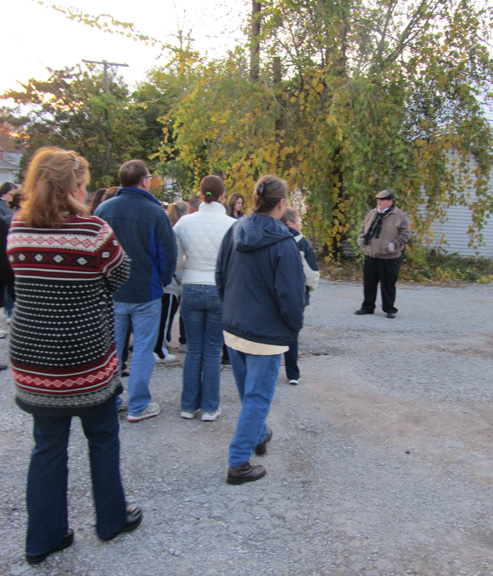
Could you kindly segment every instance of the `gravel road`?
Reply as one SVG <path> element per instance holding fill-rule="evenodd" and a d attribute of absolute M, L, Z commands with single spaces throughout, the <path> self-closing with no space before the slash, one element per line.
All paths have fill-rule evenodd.
<path fill-rule="evenodd" d="M 73 421 L 70 451 L 70 522 L 75 532 L 74 546 L 51 557 L 38 568 L 24 563 L 25 505 L 25 475 L 32 446 L 30 417 L 14 406 L 11 373 L 0 372 L 0 395 L 3 411 L 0 427 L 2 514 L 0 526 L 0 575 L 98 576 L 402 576 L 491 576 L 493 572 L 493 353 L 493 292 L 491 286 L 427 287 L 401 284 L 398 289 L 398 318 L 389 320 L 379 311 L 372 316 L 354 316 L 363 299 L 360 285 L 323 281 L 313 298 L 300 339 L 302 381 L 299 386 L 289 386 L 282 368 L 269 422 L 275 433 L 266 456 L 251 458 L 267 466 L 267 476 L 258 482 L 233 487 L 226 483 L 228 444 L 234 432 L 239 406 L 231 369 L 223 368 L 221 399 L 223 414 L 215 423 L 179 419 L 183 354 L 173 349 L 179 362 L 155 368 L 151 386 L 154 399 L 163 405 L 160 416 L 133 425 L 121 418 L 122 471 L 128 499 L 144 508 L 142 527 L 109 543 L 100 542 L 95 535 L 87 452 L 79 421 Z M 0 340 L 0 361 L 6 358 L 7 340 Z"/>

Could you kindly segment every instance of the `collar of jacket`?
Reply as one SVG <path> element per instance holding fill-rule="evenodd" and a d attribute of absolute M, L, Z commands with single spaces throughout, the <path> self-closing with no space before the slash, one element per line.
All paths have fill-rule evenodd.
<path fill-rule="evenodd" d="M 136 195 L 134 194 L 140 195 L 148 199 L 161 206 L 161 202 L 158 200 L 148 192 L 140 188 L 132 187 L 122 187 L 116 192 L 115 197 L 118 196 L 127 194 L 132 195 Z"/>
<path fill-rule="evenodd" d="M 225 214 L 226 214 L 226 209 L 222 203 L 214 201 L 210 203 L 202 202 L 200 202 L 198 210 L 200 211 L 204 211 L 219 212 Z"/>
<path fill-rule="evenodd" d="M 377 213 L 383 214 L 384 217 L 391 213 L 394 213 L 396 208 L 395 204 L 383 212 L 380 212 L 376 207 L 375 209 Z"/>

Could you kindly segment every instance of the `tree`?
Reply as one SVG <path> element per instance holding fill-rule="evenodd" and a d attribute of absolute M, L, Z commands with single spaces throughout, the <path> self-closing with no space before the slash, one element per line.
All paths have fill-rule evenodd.
<path fill-rule="evenodd" d="M 230 190 L 247 191 L 257 176 L 266 171 L 276 172 L 305 193 L 310 213 L 310 221 L 329 256 L 337 254 L 342 239 L 352 239 L 378 188 L 394 187 L 401 205 L 411 214 L 416 240 L 424 240 L 434 219 L 443 215 L 450 204 L 468 204 L 473 214 L 472 242 L 481 241 L 480 228 L 493 207 L 486 183 L 492 166 L 493 137 L 480 102 L 493 76 L 493 64 L 489 49 L 493 17 L 492 10 L 485 3 L 463 0 L 261 0 L 263 29 L 254 32 L 254 46 L 262 46 L 258 79 L 251 83 L 246 62 L 250 50 L 237 50 L 226 59 L 206 64 L 172 110 L 174 159 L 198 176 L 207 170 L 226 175 Z M 284 74 L 279 81 L 279 60 Z"/>
<path fill-rule="evenodd" d="M 481 227 L 493 208 L 488 182 L 493 163 L 493 136 L 482 107 L 493 79 L 493 60 L 490 52 L 493 23 L 493 8 L 484 0 L 255 0 L 248 23 L 250 40 L 220 60 L 205 62 L 191 50 L 189 37 L 179 36 L 179 48 L 162 44 L 163 50 L 170 50 L 170 63 L 162 69 L 154 70 L 134 94 L 130 115 L 137 113 L 145 126 L 144 154 L 151 157 L 164 176 L 172 176 L 185 195 L 192 194 L 201 177 L 209 172 L 225 176 L 228 190 L 249 193 L 258 175 L 273 171 L 304 193 L 312 229 L 329 257 L 337 256 L 342 240 L 353 241 L 364 213 L 373 204 L 375 191 L 387 187 L 395 188 L 401 206 L 411 214 L 416 245 L 428 235 L 432 221 L 443 216 L 451 204 L 467 204 L 472 213 L 471 243 L 481 242 Z M 130 23 L 108 22 L 108 16 L 90 17 L 67 10 L 66 15 L 110 32 L 112 28 L 141 40 L 158 42 L 140 34 Z M 136 144 L 129 141 L 127 151 Z"/>
<path fill-rule="evenodd" d="M 476 225 L 470 240 L 478 242 L 482 223 L 491 211 L 491 198 L 488 194 L 487 183 L 492 165 L 492 133 L 479 102 L 492 79 L 493 66 L 489 48 L 492 25 L 492 10 L 486 3 L 463 0 L 358 0 L 266 0 L 262 3 L 264 27 L 262 40 L 267 56 L 281 56 L 286 71 L 285 92 L 289 105 L 284 112 L 285 145 L 295 151 L 289 158 L 299 169 L 297 184 L 310 190 L 309 203 L 318 225 L 319 234 L 330 250 L 336 249 L 342 238 L 355 229 L 376 190 L 385 187 L 395 187 L 403 205 L 411 214 L 418 240 L 426 236 L 432 221 L 443 214 L 450 204 L 469 202 L 468 188 L 473 188 L 476 198 L 470 205 Z"/>
<path fill-rule="evenodd" d="M 3 115 L 17 130 L 27 144 L 27 152 L 22 159 L 22 169 L 26 167 L 35 151 L 42 146 L 51 145 L 75 150 L 87 159 L 90 165 L 93 188 L 118 184 L 117 171 L 120 164 L 133 157 L 145 158 L 145 151 L 142 141 L 145 125 L 130 98 L 127 87 L 120 78 L 110 73 L 107 94 L 103 89 L 104 76 L 92 70 L 84 71 L 77 67 L 52 72 L 51 77 L 45 82 L 31 80 L 23 87 L 23 91 L 9 91 L 2 97 L 14 99 L 18 107 L 14 112 L 4 109 Z M 111 141 L 111 166 L 105 166 L 105 147 L 108 136 Z"/>

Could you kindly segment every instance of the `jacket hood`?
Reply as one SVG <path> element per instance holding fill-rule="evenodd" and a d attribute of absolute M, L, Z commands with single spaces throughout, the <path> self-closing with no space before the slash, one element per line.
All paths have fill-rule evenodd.
<path fill-rule="evenodd" d="M 292 237 L 287 227 L 280 221 L 270 216 L 253 213 L 249 217 L 245 217 L 237 221 L 233 228 L 233 242 L 236 250 L 243 252 L 247 252 L 268 246 Z"/>

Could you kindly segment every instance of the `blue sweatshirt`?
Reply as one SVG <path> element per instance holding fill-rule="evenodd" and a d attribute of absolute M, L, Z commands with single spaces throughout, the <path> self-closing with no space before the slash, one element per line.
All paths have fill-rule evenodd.
<path fill-rule="evenodd" d="M 176 266 L 177 252 L 175 236 L 168 218 L 159 201 L 143 189 L 137 188 L 121 188 L 114 197 L 100 204 L 95 213 L 110 225 L 123 248 L 131 260 L 130 278 L 114 295 L 115 302 L 140 303 L 152 301 L 162 296 L 164 287 L 170 283 Z"/>
<path fill-rule="evenodd" d="M 303 323 L 305 277 L 299 252 L 293 237 L 287 227 L 278 220 L 269 216 L 255 213 L 236 222 L 225 235 L 219 254 L 216 269 L 216 283 L 220 297 L 223 301 L 223 329 L 228 333 L 253 342 L 276 345 L 287 345 L 296 340 Z"/>

